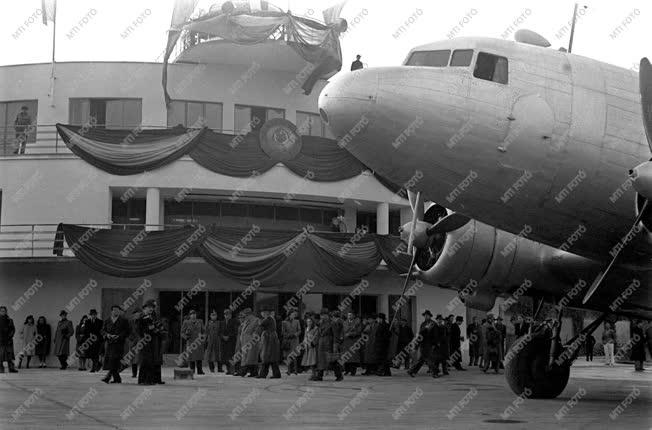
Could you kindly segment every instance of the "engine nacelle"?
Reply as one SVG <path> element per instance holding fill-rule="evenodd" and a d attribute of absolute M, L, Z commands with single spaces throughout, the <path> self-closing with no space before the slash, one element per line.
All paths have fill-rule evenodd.
<path fill-rule="evenodd" d="M 492 309 L 496 296 L 518 290 L 559 291 L 560 287 L 569 288 L 588 271 L 594 272 L 597 266 L 593 261 L 528 239 L 524 237 L 531 233 L 531 227 L 527 226 L 517 235 L 500 230 L 472 219 L 464 226 L 447 234 L 437 247 L 435 237 L 431 243 L 430 258 L 425 264 L 423 259 L 417 261 L 417 277 L 428 283 L 458 290 L 468 306 L 476 309 L 487 310 Z M 568 270 L 555 271 L 557 267 Z"/>

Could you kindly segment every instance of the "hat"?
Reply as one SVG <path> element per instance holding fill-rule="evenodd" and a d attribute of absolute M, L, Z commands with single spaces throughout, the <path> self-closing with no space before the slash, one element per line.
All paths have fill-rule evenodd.
<path fill-rule="evenodd" d="M 377 319 L 378 318 L 379 318 L 383 320 L 387 319 L 386 318 L 386 315 L 383 313 L 378 313 Z"/>
<path fill-rule="evenodd" d="M 446 319 L 454 318 L 455 316 L 453 314 L 449 314 Z"/>
<path fill-rule="evenodd" d="M 249 307 L 245 308 L 240 312 L 240 313 L 245 316 L 247 316 L 251 314 L 252 312 L 251 308 L 247 308 Z"/>
<path fill-rule="evenodd" d="M 61 310 L 59 314 L 59 316 L 66 315 L 67 315 L 67 311 L 63 310 Z"/>
<path fill-rule="evenodd" d="M 458 316 L 454 319 L 456 319 L 456 321 L 462 321 L 464 320 L 462 316 Z"/>
<path fill-rule="evenodd" d="M 331 313 L 333 317 L 340 317 L 341 315 L 340 311 L 339 310 L 335 310 Z"/>
<path fill-rule="evenodd" d="M 149 300 L 147 300 L 143 305 L 143 309 L 147 307 L 155 308 L 155 300 L 151 299 Z"/>
<path fill-rule="evenodd" d="M 443 318 L 441 314 L 438 314 L 435 319 L 438 320 L 443 320 Z"/>
<path fill-rule="evenodd" d="M 422 316 L 430 315 L 428 316 L 432 317 L 433 315 L 430 310 L 426 310 L 422 313 Z"/>
<path fill-rule="evenodd" d="M 92 309 L 89 311 L 89 315 L 97 315 L 97 311 L 96 309 Z"/>

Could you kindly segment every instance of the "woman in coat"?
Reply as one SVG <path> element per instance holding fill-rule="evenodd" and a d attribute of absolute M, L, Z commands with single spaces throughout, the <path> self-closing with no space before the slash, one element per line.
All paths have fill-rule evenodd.
<path fill-rule="evenodd" d="M 360 362 L 360 345 L 359 341 L 361 337 L 362 329 L 360 320 L 350 312 L 347 315 L 347 320 L 343 322 L 343 334 L 342 351 L 346 357 L 344 367 L 345 370 L 344 375 L 348 374 L 354 376 Z M 353 346 L 358 343 L 357 350 L 355 346 Z"/>
<path fill-rule="evenodd" d="M 242 312 L 244 318 L 241 326 L 240 345 L 240 349 L 241 365 L 244 376 L 248 374 L 249 377 L 254 377 L 258 376 L 257 368 L 259 360 L 259 344 L 260 338 L 258 331 L 259 320 L 253 314 L 250 308 L 246 308 Z"/>
<path fill-rule="evenodd" d="M 47 365 L 46 364 L 47 357 L 50 353 L 51 339 L 51 328 L 49 324 L 48 325 L 45 316 L 40 316 L 37 321 L 36 328 L 37 335 L 35 349 L 35 353 L 39 359 L 39 367 L 44 369 Z"/>
<path fill-rule="evenodd" d="M 86 369 L 86 352 L 87 348 L 86 346 L 82 347 L 82 346 L 88 337 L 85 330 L 85 323 L 88 319 L 87 315 L 83 315 L 79 323 L 75 328 L 76 348 L 76 352 L 79 364 L 78 370 L 82 371 Z"/>
<path fill-rule="evenodd" d="M 54 341 L 54 354 L 58 357 L 60 364 L 60 369 L 65 370 L 68 366 L 67 361 L 70 351 L 70 339 L 74 334 L 74 330 L 72 322 L 67 319 L 67 312 L 63 309 L 60 313 L 61 318 L 57 325 Z"/>
<path fill-rule="evenodd" d="M 272 379 L 282 378 L 279 367 L 280 356 L 281 352 L 275 318 L 271 314 L 270 308 L 261 311 L 262 318 L 259 325 L 260 343 L 260 355 L 262 364 L 258 378 L 266 379 L 270 365 L 272 369 Z"/>
<path fill-rule="evenodd" d="M 19 332 L 19 336 L 22 341 L 23 348 L 20 355 L 18 367 L 20 369 L 22 365 L 23 356 L 26 357 L 26 368 L 29 368 L 30 361 L 35 352 L 36 327 L 33 315 L 29 315 L 26 319 L 23 326 Z"/>
<path fill-rule="evenodd" d="M 282 325 L 283 353 L 287 366 L 287 374 L 290 375 L 291 373 L 298 374 L 297 352 L 300 341 L 300 337 L 301 327 L 300 323 L 297 319 L 297 311 L 291 311 L 288 316 L 287 320 L 283 321 Z"/>
<path fill-rule="evenodd" d="M 221 351 L 221 338 L 224 328 L 224 323 L 218 320 L 218 315 L 216 310 L 212 310 L 210 314 L 210 318 L 206 325 L 205 332 L 206 336 L 205 345 L 206 348 L 204 358 L 207 362 L 211 373 L 215 373 L 215 364 L 217 361 L 218 367 L 218 372 L 223 372 L 222 363 L 220 359 Z"/>
<path fill-rule="evenodd" d="M 204 354 L 203 348 L 205 344 L 204 327 L 202 321 L 197 319 L 196 310 L 190 310 L 189 315 L 189 319 L 184 322 L 181 329 L 181 336 L 186 342 L 184 356 L 187 361 L 192 372 L 194 373 L 196 365 L 198 375 L 203 375 L 202 362 Z"/>
<path fill-rule="evenodd" d="M 302 343 L 303 356 L 301 363 L 302 366 L 311 369 L 311 380 L 317 377 L 316 373 L 317 355 L 317 347 L 319 332 L 319 330 L 314 321 L 314 317 L 311 315 L 305 315 L 306 328 Z"/>

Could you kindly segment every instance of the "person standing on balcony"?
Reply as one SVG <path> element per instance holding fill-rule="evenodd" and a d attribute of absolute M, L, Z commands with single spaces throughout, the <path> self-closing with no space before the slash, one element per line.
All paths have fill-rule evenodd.
<path fill-rule="evenodd" d="M 27 138 L 28 133 L 32 124 L 32 119 L 29 114 L 27 106 L 22 106 L 20 111 L 17 115 L 14 122 L 15 135 L 16 139 L 16 149 L 14 150 L 14 154 L 24 154 Z"/>
<path fill-rule="evenodd" d="M 67 359 L 69 355 L 70 343 L 69 339 L 74 333 L 73 323 L 67 319 L 67 312 L 63 309 L 60 313 L 61 320 L 58 323 L 55 333 L 54 346 L 54 354 L 58 357 L 60 364 L 60 369 L 64 370 L 68 368 Z"/>

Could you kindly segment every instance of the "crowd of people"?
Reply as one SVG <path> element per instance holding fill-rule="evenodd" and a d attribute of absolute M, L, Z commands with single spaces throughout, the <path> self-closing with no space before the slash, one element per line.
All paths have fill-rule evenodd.
<path fill-rule="evenodd" d="M 463 372 L 461 344 L 467 337 L 469 342 L 469 359 L 467 367 L 477 366 L 486 373 L 490 369 L 499 374 L 509 344 L 507 328 L 502 319 L 489 314 L 479 322 L 474 316 L 464 332 L 463 317 L 434 315 L 428 310 L 422 313 L 423 319 L 416 336 L 405 318 L 397 318 L 388 323 L 385 313 L 361 317 L 349 312 L 343 317 L 339 310 L 306 313 L 300 319 L 298 309 L 289 308 L 285 319 L 281 320 L 272 308 L 263 307 L 257 316 L 250 308 L 244 308 L 234 317 L 232 309 L 226 308 L 221 319 L 215 309 L 210 312 L 209 320 L 204 323 L 193 309 L 189 309 L 181 327 L 182 351 L 176 360 L 176 366 L 188 368 L 194 373 L 204 374 L 203 363 L 207 362 L 209 371 L 244 377 L 267 378 L 271 368 L 271 378 L 281 378 L 280 364 L 285 363 L 288 375 L 308 372 L 310 381 L 322 381 L 326 372 L 332 371 L 338 382 L 346 375 L 355 376 L 359 371 L 363 375 L 391 376 L 391 369 L 404 367 L 413 378 L 426 363 L 432 378 L 448 375 L 450 367 Z M 38 367 L 45 367 L 50 352 L 57 357 L 62 370 L 77 361 L 79 370 L 108 371 L 102 380 L 107 383 L 121 383 L 121 371 L 130 368 L 133 377 L 142 385 L 163 384 L 161 370 L 168 333 L 166 325 L 157 313 L 155 300 L 149 300 L 128 315 L 117 305 L 112 306 L 110 316 L 102 321 L 94 308 L 75 326 L 67 317 L 67 312 L 62 310 L 52 338 L 52 331 L 45 317 L 28 316 L 17 334 L 24 347 L 14 357 L 13 340 L 16 329 L 4 306 L 0 306 L 0 370 L 4 372 L 3 362 L 7 362 L 9 372 L 17 372 L 16 367 L 30 367 L 32 357 L 38 357 Z M 635 361 L 636 370 L 643 370 L 646 341 L 651 348 L 652 324 L 645 329 L 643 321 L 635 321 L 632 327 L 631 359 Z M 602 334 L 606 365 L 613 364 L 616 335 L 612 324 L 607 321 Z M 513 340 L 528 333 L 535 322 L 518 315 L 512 318 Z M 585 340 L 586 360 L 591 360 L 596 339 L 590 334 Z M 75 351 L 70 355 L 70 340 L 73 335 L 76 340 Z M 551 331 L 555 323 L 549 319 L 541 323 Z"/>

